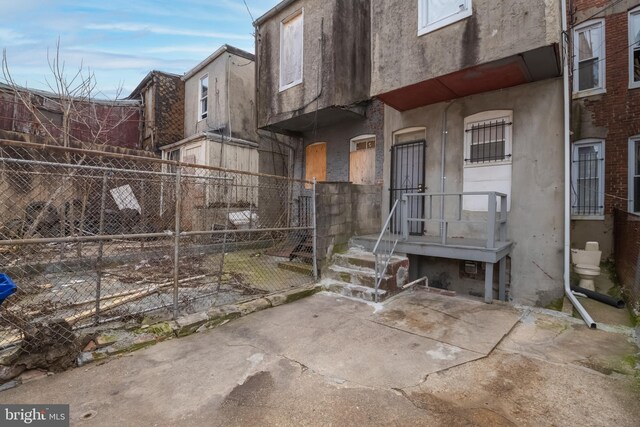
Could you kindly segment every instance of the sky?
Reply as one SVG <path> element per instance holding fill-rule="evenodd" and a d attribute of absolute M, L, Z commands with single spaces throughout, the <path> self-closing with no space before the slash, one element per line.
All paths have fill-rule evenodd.
<path fill-rule="evenodd" d="M 126 97 L 152 69 L 183 75 L 225 43 L 254 53 L 253 28 L 251 14 L 255 20 L 279 2 L 279 0 L 246 0 L 247 7 L 242 0 L 45 0 L 0 0 L 0 8 L 3 18 L 0 22 L 0 48 L 5 49 L 11 74 L 17 84 L 31 88 L 47 90 L 47 80 L 51 81 L 46 55 L 55 54 L 56 44 L 60 39 L 61 57 L 69 74 L 75 72 L 81 64 L 95 72 L 97 87 L 102 98 L 114 99 L 118 87 L 122 87 L 122 97 Z M 5 81 L 1 72 L 0 81 Z"/>

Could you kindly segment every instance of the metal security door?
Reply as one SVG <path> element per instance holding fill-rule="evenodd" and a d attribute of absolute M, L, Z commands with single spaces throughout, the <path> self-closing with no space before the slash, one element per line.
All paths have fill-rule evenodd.
<path fill-rule="evenodd" d="M 395 144 L 392 148 L 391 177 L 390 198 L 390 209 L 397 200 L 401 200 L 403 195 L 409 193 L 420 193 L 424 192 L 425 172 L 425 158 L 426 140 Z M 408 217 L 413 218 L 423 218 L 424 210 L 424 198 L 418 198 L 414 197 L 408 199 Z M 409 224 L 409 233 L 413 235 L 420 235 L 424 233 L 424 222 L 413 222 Z M 392 225 L 392 232 L 398 234 L 402 233 L 401 220 L 398 214 Z"/>

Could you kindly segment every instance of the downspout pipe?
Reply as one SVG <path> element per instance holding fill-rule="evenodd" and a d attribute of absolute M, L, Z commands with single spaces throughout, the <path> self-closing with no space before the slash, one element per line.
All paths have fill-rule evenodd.
<path fill-rule="evenodd" d="M 571 200 L 571 178 L 570 174 L 571 166 L 570 120 L 570 106 L 571 92 L 569 84 L 569 54 L 568 37 L 567 10 L 567 0 L 561 0 L 562 33 L 563 53 L 563 73 L 564 127 L 564 278 L 563 276 L 565 294 L 589 328 L 596 329 L 597 325 L 572 292 L 570 282 L 570 222 Z"/>
<path fill-rule="evenodd" d="M 446 158 L 445 153 L 448 137 L 448 111 L 455 101 L 455 99 L 447 104 L 443 112 L 442 125 L 441 146 L 440 185 L 440 193 L 445 194 L 446 174 L 445 176 Z M 443 196 L 440 202 L 440 219 L 444 221 L 445 208 L 445 199 Z M 441 235 L 444 234 L 444 222 L 441 222 Z"/>

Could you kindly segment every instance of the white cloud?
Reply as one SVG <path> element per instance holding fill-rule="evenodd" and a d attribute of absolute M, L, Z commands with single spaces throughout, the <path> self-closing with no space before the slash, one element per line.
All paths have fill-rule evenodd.
<path fill-rule="evenodd" d="M 243 40 L 249 40 L 253 37 L 248 34 L 246 35 L 230 33 L 201 31 L 168 27 L 142 23 L 116 23 L 114 24 L 87 24 L 84 28 L 88 30 L 116 31 L 125 32 L 146 32 L 163 35 L 213 38 L 218 39 Z"/>
<path fill-rule="evenodd" d="M 15 46 L 35 43 L 36 41 L 18 32 L 11 29 L 5 28 L 0 28 L 0 41 L 3 47 L 10 46 Z"/>

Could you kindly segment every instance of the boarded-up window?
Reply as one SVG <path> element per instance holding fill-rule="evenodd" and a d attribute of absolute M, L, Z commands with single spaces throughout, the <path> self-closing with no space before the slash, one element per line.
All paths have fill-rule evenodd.
<path fill-rule="evenodd" d="M 305 154 L 306 159 L 305 166 L 305 179 L 309 181 L 313 180 L 314 178 L 319 182 L 326 181 L 326 143 L 316 143 L 306 147 Z"/>
<path fill-rule="evenodd" d="M 280 91 L 301 83 L 303 79 L 302 75 L 303 67 L 303 12 L 301 10 L 281 23 L 280 52 Z"/>
<path fill-rule="evenodd" d="M 374 135 L 365 135 L 351 140 L 349 175 L 349 181 L 355 184 L 374 184 L 375 178 L 375 154 L 376 140 Z"/>

